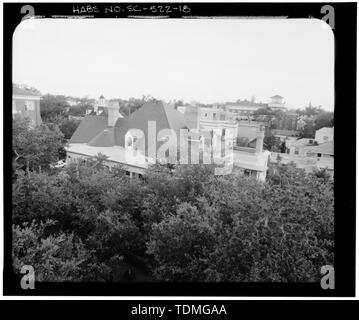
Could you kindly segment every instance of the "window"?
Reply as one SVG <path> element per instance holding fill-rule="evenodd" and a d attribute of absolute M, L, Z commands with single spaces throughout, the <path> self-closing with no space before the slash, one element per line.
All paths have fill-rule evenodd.
<path fill-rule="evenodd" d="M 34 101 L 25 101 L 25 110 L 28 111 L 34 111 L 35 107 L 35 105 Z"/>
<path fill-rule="evenodd" d="M 126 147 L 128 147 L 132 148 L 133 146 L 133 140 L 132 136 L 128 135 L 126 138 Z"/>
<path fill-rule="evenodd" d="M 213 113 L 213 119 L 216 120 L 217 116 L 217 114 L 215 113 Z"/>
<path fill-rule="evenodd" d="M 129 133 L 127 133 L 126 136 L 126 147 L 129 148 L 134 148 L 137 140 L 137 137 L 135 136 L 133 136 Z"/>
<path fill-rule="evenodd" d="M 328 136 L 323 136 L 323 139 L 324 141 L 328 141 Z"/>
<path fill-rule="evenodd" d="M 131 129 L 126 133 L 125 138 L 125 148 L 131 148 L 135 150 L 137 150 L 139 146 L 138 143 L 144 136 L 144 134 L 141 130 L 137 129 Z"/>

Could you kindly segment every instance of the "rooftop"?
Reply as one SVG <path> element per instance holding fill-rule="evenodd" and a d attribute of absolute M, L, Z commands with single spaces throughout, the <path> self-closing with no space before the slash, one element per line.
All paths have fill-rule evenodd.
<path fill-rule="evenodd" d="M 21 88 L 17 86 L 13 85 L 13 95 L 17 95 L 32 96 L 40 97 L 42 95 L 40 94 L 35 92 L 27 89 L 25 88 Z"/>
<path fill-rule="evenodd" d="M 311 146 L 306 148 L 307 151 L 311 153 L 318 153 L 330 155 L 334 155 L 334 141 L 330 141 L 317 145 L 319 146 Z"/>
<path fill-rule="evenodd" d="M 87 115 L 82 121 L 70 140 L 69 144 L 80 143 L 87 143 L 92 146 L 96 147 L 125 146 L 125 136 L 128 131 L 132 129 L 137 129 L 142 131 L 147 138 L 148 134 L 148 129 L 149 121 L 154 121 L 156 126 L 156 139 L 159 132 L 164 129 L 173 129 L 178 135 L 179 129 L 188 128 L 185 116 L 171 106 L 167 105 L 160 101 L 151 101 L 146 103 L 140 108 L 128 116 L 118 119 L 113 127 L 108 127 L 108 114 L 106 113 L 99 115 Z M 146 151 L 149 147 L 144 139 L 138 140 L 139 146 L 144 145 Z"/>

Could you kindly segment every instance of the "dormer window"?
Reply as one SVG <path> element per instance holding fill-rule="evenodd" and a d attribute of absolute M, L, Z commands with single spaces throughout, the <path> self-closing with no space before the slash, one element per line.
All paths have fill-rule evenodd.
<path fill-rule="evenodd" d="M 133 148 L 134 143 L 134 139 L 132 135 L 129 132 L 126 136 L 125 141 L 126 139 L 126 148 Z"/>
<path fill-rule="evenodd" d="M 138 140 L 138 137 L 136 135 L 132 135 L 131 132 L 128 132 L 125 137 L 125 147 L 128 148 L 135 149 L 136 151 L 137 147 L 136 144 Z"/>

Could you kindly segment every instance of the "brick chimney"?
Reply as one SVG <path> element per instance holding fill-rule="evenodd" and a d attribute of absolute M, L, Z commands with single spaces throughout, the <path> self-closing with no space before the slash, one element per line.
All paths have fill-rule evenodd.
<path fill-rule="evenodd" d="M 264 127 L 262 126 L 261 125 L 258 129 L 256 137 L 256 153 L 261 153 L 263 151 L 264 133 Z"/>
<path fill-rule="evenodd" d="M 116 101 L 110 101 L 107 106 L 108 116 L 108 126 L 113 127 L 116 123 L 116 122 L 119 118 L 123 118 L 123 117 L 119 111 L 119 103 Z"/>

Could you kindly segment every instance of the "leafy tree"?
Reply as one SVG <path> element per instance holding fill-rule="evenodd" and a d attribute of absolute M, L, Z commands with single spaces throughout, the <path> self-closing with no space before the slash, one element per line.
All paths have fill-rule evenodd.
<path fill-rule="evenodd" d="M 324 127 L 333 127 L 334 123 L 334 114 L 331 112 L 327 112 L 323 110 L 321 110 L 316 117 L 315 122 L 315 130 L 318 130 Z"/>
<path fill-rule="evenodd" d="M 321 179 L 326 183 L 330 182 L 331 176 L 325 168 L 321 169 L 319 169 L 315 170 L 313 174 L 318 178 Z"/>
<path fill-rule="evenodd" d="M 64 145 L 63 136 L 57 126 L 44 124 L 34 127 L 29 127 L 29 119 L 18 116 L 14 116 L 13 119 L 13 126 L 12 145 L 16 156 L 13 162 L 13 168 L 26 168 L 30 170 L 48 169 L 50 164 L 58 160 L 64 150 Z"/>
<path fill-rule="evenodd" d="M 65 139 L 69 140 L 72 136 L 73 134 L 76 130 L 80 123 L 80 121 L 79 120 L 69 119 L 63 119 L 60 123 L 59 128 L 61 131 Z"/>
<path fill-rule="evenodd" d="M 320 277 L 320 266 L 333 263 L 333 199 L 332 188 L 320 180 L 305 175 L 302 171 L 290 166 L 279 165 L 274 174 L 270 175 L 268 183 L 264 185 L 245 179 L 240 183 L 243 177 L 239 176 L 216 178 L 205 201 L 208 206 L 182 204 L 178 204 L 176 213 L 165 217 L 162 221 L 153 225 L 151 236 L 151 240 L 148 244 L 148 253 L 153 255 L 155 263 L 154 272 L 157 279 L 168 281 L 182 280 L 203 281 L 318 281 Z"/>
<path fill-rule="evenodd" d="M 314 138 L 315 134 L 315 129 L 314 122 L 312 121 L 307 121 L 303 129 L 300 133 L 300 136 L 303 138 Z"/>
<path fill-rule="evenodd" d="M 35 271 L 36 281 L 46 281 L 50 282 L 69 281 L 83 281 L 86 274 L 86 269 L 92 264 L 91 259 L 91 253 L 85 247 L 81 240 L 72 233 L 68 235 L 62 232 L 58 234 L 46 235 L 46 228 L 54 224 L 54 221 L 49 220 L 44 223 L 39 224 L 33 223 L 29 224 L 25 223 L 21 226 L 17 226 L 13 225 L 13 244 L 12 248 L 13 260 L 13 267 L 15 272 L 20 275 L 21 268 L 25 265 L 31 265 Z"/>
<path fill-rule="evenodd" d="M 53 118 L 64 115 L 66 111 L 67 110 L 65 109 L 70 107 L 66 100 L 66 97 L 61 95 L 53 95 L 47 94 L 42 97 L 42 98 L 40 102 L 40 107 L 41 117 L 43 121 L 48 122 L 52 122 Z"/>
<path fill-rule="evenodd" d="M 145 237 L 141 231 L 142 221 L 137 207 L 139 202 L 133 202 L 138 191 L 138 184 L 141 180 L 130 179 L 124 175 L 118 175 L 117 171 L 111 172 L 105 168 L 96 165 L 96 161 L 92 160 L 81 164 L 72 163 L 59 174 L 53 174 L 46 172 L 39 173 L 35 172 L 30 173 L 19 172 L 16 180 L 13 184 L 13 223 L 18 226 L 25 222 L 29 223 L 33 221 L 38 224 L 44 223 L 49 219 L 57 223 L 52 226 L 48 226 L 47 231 L 51 234 L 64 233 L 68 235 L 73 233 L 91 253 L 96 261 L 99 273 L 92 273 L 90 278 L 99 281 L 106 279 L 110 281 L 118 281 L 111 274 L 114 268 L 118 268 L 119 278 L 125 270 L 121 270 L 129 262 L 144 264 L 145 252 Z M 116 257 L 122 257 L 121 267 L 115 263 Z"/>
<path fill-rule="evenodd" d="M 162 281 L 172 281 L 176 278 L 176 281 L 205 281 L 205 276 L 204 272 L 208 266 L 206 261 L 208 256 L 213 249 L 215 238 L 215 231 L 211 226 L 211 212 L 204 213 L 204 212 L 199 213 L 196 207 L 194 207 L 187 203 L 181 203 L 178 207 L 175 215 L 169 215 L 159 223 L 153 225 L 152 230 L 152 237 L 148 244 L 148 253 L 154 255 L 157 265 L 154 271 L 156 278 Z"/>
<path fill-rule="evenodd" d="M 256 116 L 254 117 L 261 115 L 272 115 L 272 112 L 270 108 L 263 107 L 258 109 L 253 112 L 253 116 Z"/>
<path fill-rule="evenodd" d="M 279 143 L 277 138 L 273 135 L 271 134 L 264 136 L 264 142 L 263 140 L 264 146 L 264 148 L 269 151 L 274 151 L 273 148 L 278 147 L 279 147 Z"/>

